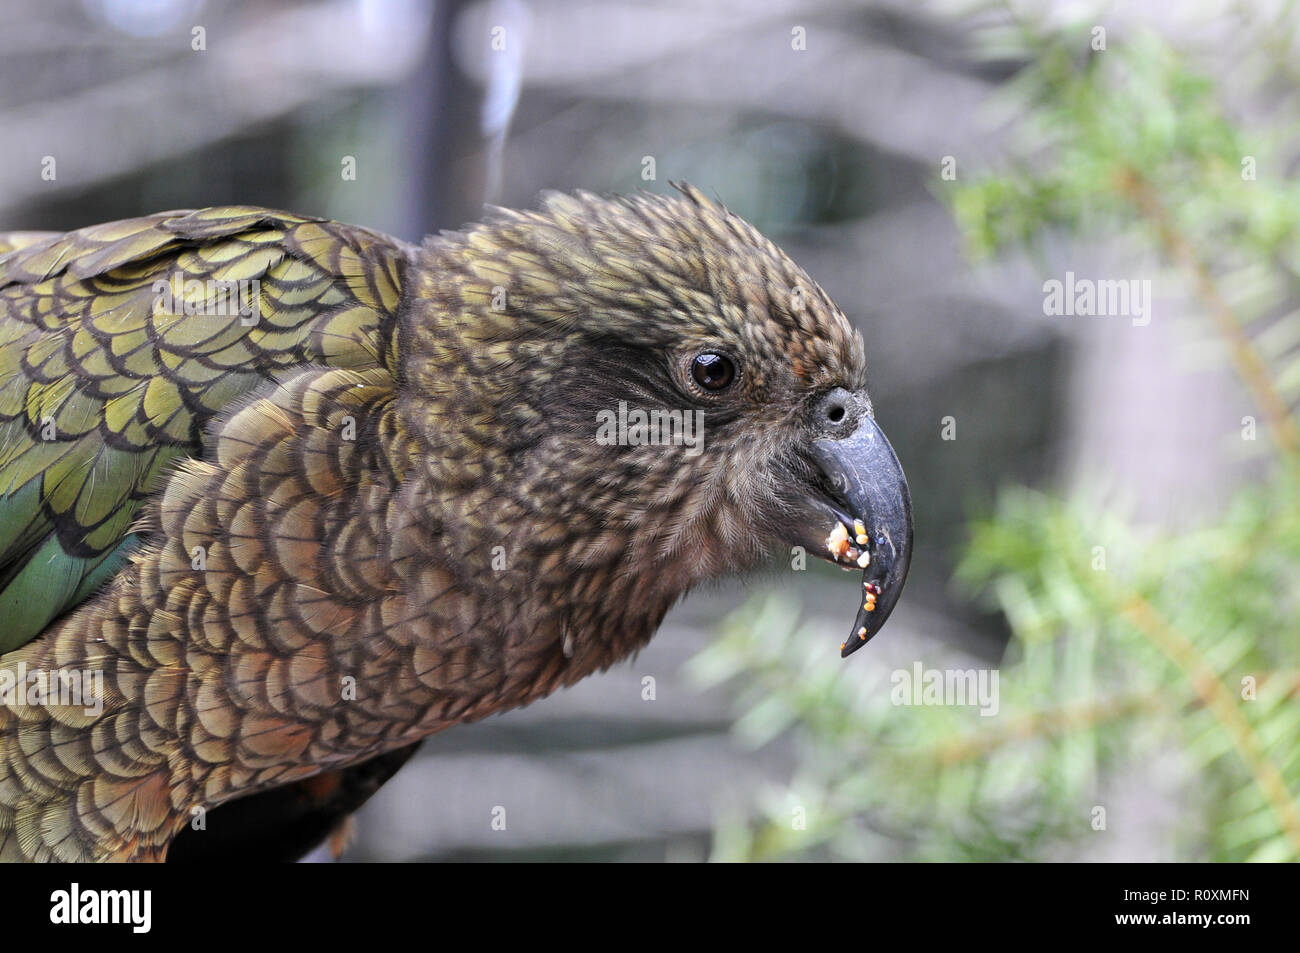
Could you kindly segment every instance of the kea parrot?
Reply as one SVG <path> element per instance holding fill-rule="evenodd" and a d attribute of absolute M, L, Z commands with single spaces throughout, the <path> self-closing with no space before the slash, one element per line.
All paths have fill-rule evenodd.
<path fill-rule="evenodd" d="M 690 588 L 796 548 L 863 575 L 845 656 L 874 636 L 899 598 L 911 554 L 911 500 L 902 470 L 866 394 L 864 341 L 820 286 L 754 227 L 693 187 L 677 185 L 678 195 L 545 194 L 536 212 L 489 208 L 482 221 L 413 245 L 362 227 L 250 206 L 167 212 L 60 233 L 0 234 L 0 860 L 294 859 L 332 835 L 430 733 L 530 703 L 637 652 Z M 661 427 L 599 439 L 602 418 L 638 412 Z M 689 417 L 703 422 L 691 448 L 678 441 Z"/>

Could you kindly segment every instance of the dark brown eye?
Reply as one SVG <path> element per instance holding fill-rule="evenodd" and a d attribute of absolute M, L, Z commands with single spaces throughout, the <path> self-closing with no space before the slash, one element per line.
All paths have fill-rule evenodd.
<path fill-rule="evenodd" d="M 693 359 L 691 369 L 692 377 L 699 386 L 710 391 L 720 391 L 730 386 L 735 377 L 735 367 L 730 359 L 715 353 L 703 353 Z"/>

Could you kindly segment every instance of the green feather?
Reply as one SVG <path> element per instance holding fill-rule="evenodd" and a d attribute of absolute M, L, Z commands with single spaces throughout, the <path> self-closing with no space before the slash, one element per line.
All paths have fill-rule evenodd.
<path fill-rule="evenodd" d="M 87 560 L 65 554 L 56 537 L 50 535 L 17 570 L 0 592 L 0 652 L 7 652 L 31 639 L 33 633 L 39 633 L 70 601 L 83 581 Z"/>

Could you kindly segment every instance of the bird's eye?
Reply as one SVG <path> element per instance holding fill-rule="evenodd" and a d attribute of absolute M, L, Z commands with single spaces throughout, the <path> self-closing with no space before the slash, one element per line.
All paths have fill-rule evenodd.
<path fill-rule="evenodd" d="M 735 378 L 735 367 L 730 359 L 717 353 L 707 352 L 697 355 L 692 362 L 691 371 L 694 381 L 705 390 L 717 392 L 727 388 Z"/>

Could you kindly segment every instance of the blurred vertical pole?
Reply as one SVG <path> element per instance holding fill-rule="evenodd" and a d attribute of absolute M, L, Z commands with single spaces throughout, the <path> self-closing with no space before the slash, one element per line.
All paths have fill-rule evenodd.
<path fill-rule="evenodd" d="M 504 148 L 512 117 L 517 106 L 522 86 L 523 64 L 531 15 L 523 0 L 493 0 L 489 5 L 489 35 L 493 37 L 488 54 L 487 86 L 479 118 L 479 131 L 484 143 L 484 166 L 483 193 L 485 202 L 500 202 L 504 170 Z"/>
<path fill-rule="evenodd" d="M 422 62 L 407 84 L 408 203 L 403 224 L 403 236 L 414 240 L 441 229 L 457 227 L 480 216 L 483 203 L 498 199 L 504 141 L 519 93 L 527 9 L 516 0 L 476 4 L 466 0 L 435 0 Z M 461 58 L 482 58 L 484 82 L 475 81 L 458 63 L 458 51 Z"/>

